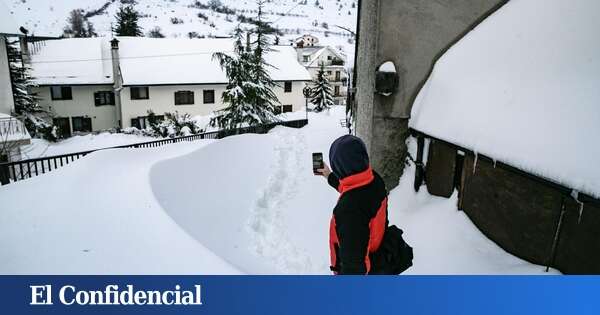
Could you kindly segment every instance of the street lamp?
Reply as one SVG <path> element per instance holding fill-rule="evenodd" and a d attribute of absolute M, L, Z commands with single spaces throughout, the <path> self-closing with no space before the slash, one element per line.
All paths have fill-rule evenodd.
<path fill-rule="evenodd" d="M 306 118 L 308 121 L 308 98 L 311 97 L 312 93 L 312 89 L 307 85 L 303 88 L 303 93 L 305 97 L 305 104 Z"/>

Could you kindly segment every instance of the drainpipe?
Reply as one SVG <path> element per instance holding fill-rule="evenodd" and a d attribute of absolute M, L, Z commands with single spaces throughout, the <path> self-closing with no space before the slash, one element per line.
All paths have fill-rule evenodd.
<path fill-rule="evenodd" d="M 30 63 L 30 54 L 29 50 L 28 45 L 27 35 L 19 37 L 19 42 L 21 54 L 22 62 L 23 62 L 23 66 Z"/>
<path fill-rule="evenodd" d="M 115 37 L 111 42 L 112 69 L 114 85 L 113 86 L 113 90 L 115 95 L 116 117 L 118 122 L 119 128 L 123 128 L 121 98 L 121 91 L 123 87 L 121 74 L 120 70 L 119 49 L 119 42 Z"/>

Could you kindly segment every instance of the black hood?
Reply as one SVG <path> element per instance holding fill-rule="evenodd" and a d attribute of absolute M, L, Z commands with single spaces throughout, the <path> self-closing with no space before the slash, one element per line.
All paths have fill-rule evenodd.
<path fill-rule="evenodd" d="M 369 159 L 366 146 L 360 138 L 350 135 L 344 135 L 333 142 L 330 148 L 329 155 L 330 163 L 333 173 L 340 179 L 365 171 L 369 166 Z"/>

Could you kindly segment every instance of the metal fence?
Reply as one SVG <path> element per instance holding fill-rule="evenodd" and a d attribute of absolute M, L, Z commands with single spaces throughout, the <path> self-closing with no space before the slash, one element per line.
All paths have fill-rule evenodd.
<path fill-rule="evenodd" d="M 203 133 L 181 137 L 164 139 L 134 144 L 110 147 L 99 149 L 52 156 L 16 161 L 4 163 L 0 163 L 0 184 L 4 185 L 13 182 L 37 176 L 49 172 L 66 165 L 83 157 L 90 153 L 101 150 L 121 148 L 146 148 L 159 147 L 168 144 L 205 139 L 220 139 L 228 136 L 249 133 L 265 133 L 276 126 L 280 125 L 295 128 L 300 128 L 308 124 L 308 120 L 303 119 L 301 120 L 285 121 L 274 123 L 227 130 L 216 131 Z"/>
<path fill-rule="evenodd" d="M 5 141 L 8 139 L 17 139 L 29 136 L 27 131 L 23 123 L 17 119 L 12 117 L 0 117 L 0 141 Z"/>

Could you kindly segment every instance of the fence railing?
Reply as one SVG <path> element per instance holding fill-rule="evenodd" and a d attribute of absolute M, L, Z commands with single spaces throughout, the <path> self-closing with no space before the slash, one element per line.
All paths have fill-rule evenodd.
<path fill-rule="evenodd" d="M 21 138 L 30 137 L 23 123 L 19 120 L 15 118 L 11 117 L 2 117 L 0 120 L 0 141 L 9 141 L 15 139 L 19 140 Z"/>
<path fill-rule="evenodd" d="M 301 120 L 285 121 L 268 124 L 247 127 L 229 130 L 224 130 L 202 133 L 193 135 L 132 144 L 71 153 L 17 161 L 4 163 L 0 163 L 0 184 L 3 185 L 44 174 L 66 165 L 79 159 L 93 152 L 107 149 L 126 148 L 146 148 L 159 147 L 168 144 L 205 139 L 220 139 L 228 136 L 249 133 L 265 133 L 276 126 L 280 125 L 295 128 L 300 128 L 308 124 L 308 120 L 303 119 Z"/>

